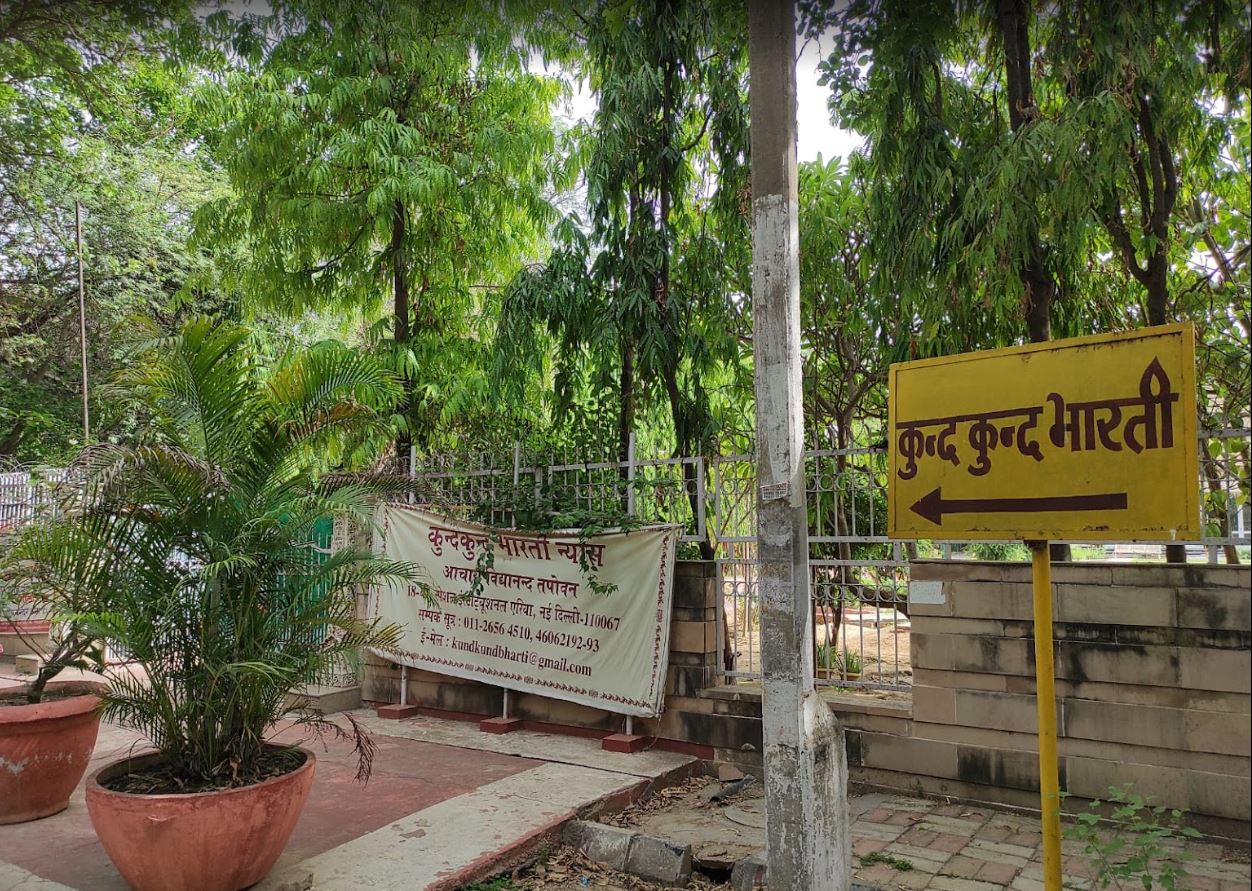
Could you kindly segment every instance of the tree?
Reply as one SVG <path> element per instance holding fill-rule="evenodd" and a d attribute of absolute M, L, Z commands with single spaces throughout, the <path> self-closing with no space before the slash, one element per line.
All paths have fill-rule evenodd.
<path fill-rule="evenodd" d="M 856 2 L 833 14 L 823 3 L 809 5 L 807 27 L 814 34 L 833 21 L 841 26 L 825 72 L 834 89 L 831 106 L 839 120 L 867 134 L 871 246 L 880 294 L 898 291 L 902 313 L 920 320 L 918 351 L 952 352 L 1064 335 L 1166 322 L 1178 317 L 1177 292 L 1192 281 L 1179 233 L 1190 217 L 1214 216 L 1202 183 L 1232 136 L 1233 111 L 1247 104 L 1249 12 L 1221 1 L 1155 3 L 1147 13 L 1136 3 L 1097 4 L 1076 0 L 1042 8 L 1023 0 L 966 3 L 948 0 L 912 4 Z M 1170 559 L 1183 559 L 1182 548 L 1171 548 Z"/>
<path fill-rule="evenodd" d="M 102 696 L 104 714 L 138 729 L 157 748 L 173 775 L 171 791 L 251 784 L 268 776 L 267 737 L 287 712 L 290 691 L 315 680 L 321 670 L 367 646 L 393 648 L 399 629 L 356 617 L 355 591 L 379 580 L 405 580 L 426 589 L 415 568 L 355 547 L 341 548 L 320 562 L 309 559 L 314 525 L 325 516 L 342 515 L 368 526 L 376 501 L 399 491 L 392 478 L 328 472 L 352 468 L 386 430 L 386 416 L 399 384 L 379 362 L 331 342 L 287 355 L 267 369 L 258 369 L 241 326 L 201 316 L 187 321 L 173 337 L 154 325 L 120 378 L 114 396 L 139 400 L 153 422 L 136 445 L 101 445 L 85 451 L 74 467 L 76 483 L 61 512 L 24 530 L 3 563 L 4 577 L 47 605 L 70 605 L 82 640 L 109 642 L 143 671 L 113 673 Z M 370 745 L 355 723 L 348 732 L 311 713 L 295 720 L 338 735 L 355 736 L 363 774 L 368 775 Z"/>
<path fill-rule="evenodd" d="M 741 326 L 733 296 L 744 294 L 748 252 L 746 187 L 747 135 L 743 13 L 726 4 L 706 4 L 677 0 L 643 0 L 629 3 L 598 3 L 585 14 L 573 11 L 574 26 L 587 46 L 586 72 L 600 102 L 590 128 L 583 134 L 587 219 L 569 218 L 556 230 L 557 247 L 544 264 L 526 269 L 510 286 L 497 338 L 502 377 L 534 364 L 539 331 L 544 328 L 555 345 L 558 409 L 574 403 L 582 387 L 612 395 L 617 405 L 617 452 L 622 459 L 642 414 L 659 404 L 666 408 L 674 456 L 690 456 L 711 445 L 715 432 L 710 385 L 738 366 Z M 694 483 L 688 479 L 689 497 L 695 498 Z"/>
<path fill-rule="evenodd" d="M 1177 232 L 1191 210 L 1178 205 L 1188 179 L 1202 177 L 1215 166 L 1220 148 L 1229 141 L 1230 119 L 1213 108 L 1221 96 L 1238 105 L 1249 87 L 1247 7 L 1241 12 L 1226 2 L 1160 2 L 1147 7 L 1129 1 L 1098 5 L 1070 0 L 1040 22 L 1049 79 L 1086 127 L 1085 144 L 1093 189 L 1093 207 L 1126 271 L 1146 292 L 1146 322 L 1157 326 L 1175 318 L 1170 291 L 1171 251 Z"/>
<path fill-rule="evenodd" d="M 540 249 L 552 213 L 547 198 L 555 173 L 550 161 L 555 139 L 549 110 L 560 84 L 527 71 L 528 51 L 514 24 L 489 4 L 398 4 L 376 0 L 355 4 L 310 0 L 277 4 L 270 47 L 253 67 L 228 73 L 220 87 L 206 92 L 204 106 L 222 128 L 213 148 L 229 174 L 236 193 L 205 208 L 197 221 L 202 238 L 215 243 L 243 242 L 251 256 L 238 281 L 255 305 L 295 313 L 307 307 L 353 311 L 371 323 L 389 302 L 390 346 L 405 383 L 399 409 L 398 452 L 406 459 L 410 441 L 428 445 L 457 390 L 482 379 L 474 370 L 481 354 L 475 322 L 490 306 L 490 292 Z M 460 397 L 462 403 L 482 405 L 491 395 L 483 389 Z"/>
<path fill-rule="evenodd" d="M 1076 0 L 1041 10 L 1025 0 L 967 3 L 950 0 L 904 4 L 856 2 L 833 14 L 818 5 L 808 10 L 808 29 L 815 33 L 835 21 L 842 27 L 825 69 L 837 118 L 869 136 L 874 237 L 885 274 L 903 282 L 902 296 L 924 317 L 956 315 L 964 297 L 963 328 L 984 331 L 992 343 L 1012 341 L 1015 323 L 1037 341 L 1056 323 L 1067 334 L 1134 321 L 1106 308 L 1120 300 L 1100 274 L 1101 254 L 1110 246 L 1148 294 L 1145 322 L 1165 321 L 1170 247 L 1181 180 L 1210 168 L 1215 153 L 1228 136 L 1228 120 L 1211 109 L 1218 96 L 1239 104 L 1247 89 L 1247 15 L 1222 2 L 1155 4 L 1148 15 L 1134 3 L 1097 4 Z"/>
<path fill-rule="evenodd" d="M 215 194 L 221 183 L 195 146 L 195 133 L 184 96 L 190 78 L 185 70 L 156 57 L 171 57 L 178 28 L 186 24 L 186 4 L 171 2 L 36 2 L 0 5 L 0 64 L 7 76 L 0 88 L 0 248 L 0 457 L 59 462 L 81 445 L 74 202 L 83 203 L 89 354 L 93 378 L 107 377 L 118 353 L 110 335 L 127 316 L 140 311 L 170 319 L 176 313 L 172 298 L 213 261 L 207 253 L 186 248 L 189 218 L 197 203 Z M 127 419 L 109 414 L 107 404 L 94 432 L 104 438 L 122 431 Z M 209 291 L 199 296 L 224 309 L 221 297 Z"/>

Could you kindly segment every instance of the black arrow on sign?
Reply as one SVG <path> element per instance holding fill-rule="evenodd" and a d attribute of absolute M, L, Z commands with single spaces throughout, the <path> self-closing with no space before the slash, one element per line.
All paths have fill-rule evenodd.
<path fill-rule="evenodd" d="M 911 510 L 930 522 L 941 526 L 944 514 L 977 513 L 1010 513 L 1019 512 L 1116 510 L 1128 509 L 1128 493 L 1006 498 L 943 499 L 941 495 L 941 488 L 937 487 L 912 505 Z"/>

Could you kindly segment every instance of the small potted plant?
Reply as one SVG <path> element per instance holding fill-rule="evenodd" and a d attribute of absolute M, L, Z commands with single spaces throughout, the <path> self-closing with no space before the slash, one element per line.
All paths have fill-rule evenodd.
<path fill-rule="evenodd" d="M 100 683 L 82 680 L 54 681 L 65 668 L 101 671 L 103 666 L 101 645 L 84 630 L 84 621 L 76 616 L 85 602 L 100 602 L 97 594 L 74 584 L 73 564 L 83 556 L 66 540 L 66 531 L 37 522 L 12 535 L 0 560 L 0 625 L 11 630 L 40 662 L 30 683 L 0 691 L 0 763 L 10 768 L 0 771 L 0 824 L 18 823 L 49 816 L 67 808 L 71 794 L 85 773 L 98 735 Z M 60 549 L 62 561 L 48 565 L 42 584 L 32 592 L 26 572 L 34 558 L 52 548 Z"/>
<path fill-rule="evenodd" d="M 839 651 L 837 658 L 841 675 L 844 680 L 857 680 L 861 677 L 863 665 L 861 654 L 857 651 L 844 649 Z"/>
<path fill-rule="evenodd" d="M 355 614 L 357 588 L 387 577 L 417 582 L 415 569 L 351 546 L 317 560 L 308 546 L 315 522 L 329 515 L 348 515 L 368 525 L 376 500 L 395 488 L 387 479 L 332 471 L 374 451 L 387 436 L 386 410 L 400 394 L 397 382 L 380 364 L 336 344 L 322 344 L 263 368 L 249 354 L 246 328 L 202 318 L 190 321 L 173 337 L 155 339 L 135 356 L 120 383 L 152 421 L 140 445 L 98 447 L 83 455 L 79 508 L 56 523 L 89 541 L 83 575 L 107 574 L 110 592 L 104 608 L 79 615 L 87 633 L 123 655 L 102 694 L 102 715 L 141 732 L 153 748 L 104 767 L 87 780 L 88 815 L 107 854 L 136 891 L 194 888 L 200 891 L 236 891 L 260 881 L 273 866 L 290 836 L 314 781 L 315 759 L 311 750 L 270 740 L 288 714 L 288 692 L 314 681 L 323 669 L 367 646 L 390 649 L 398 630 L 363 621 Z M 368 774 L 372 743 L 354 722 L 344 727 L 312 713 L 292 717 L 316 733 L 343 735 L 356 743 L 362 777 Z M 29 570 L 34 578 L 62 557 L 53 547 Z"/>
<path fill-rule="evenodd" d="M 817 645 L 816 654 L 816 666 L 818 678 L 826 679 L 837 679 L 839 675 L 839 654 L 834 644 L 824 642 Z"/>
<path fill-rule="evenodd" d="M 818 644 L 816 652 L 816 668 L 818 677 L 830 680 L 859 680 L 862 670 L 862 660 L 860 654 L 856 651 L 838 648 L 834 643 L 825 642 Z"/>

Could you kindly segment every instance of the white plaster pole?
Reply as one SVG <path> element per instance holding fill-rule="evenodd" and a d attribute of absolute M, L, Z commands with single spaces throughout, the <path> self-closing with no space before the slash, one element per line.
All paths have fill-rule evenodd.
<path fill-rule="evenodd" d="M 804 466 L 800 340 L 794 0 L 748 0 L 753 221 L 753 298 L 757 471 L 758 477 L 757 510 L 767 841 L 768 887 L 777 891 L 847 891 L 851 884 L 851 834 L 846 794 L 847 772 L 842 728 L 814 689 L 812 608 L 810 600 Z"/>

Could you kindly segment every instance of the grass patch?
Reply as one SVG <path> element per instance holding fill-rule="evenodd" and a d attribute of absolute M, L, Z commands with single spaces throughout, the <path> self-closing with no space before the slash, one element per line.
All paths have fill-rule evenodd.
<path fill-rule="evenodd" d="M 859 858 L 862 865 L 867 866 L 877 863 L 881 863 L 889 865 L 898 871 L 904 872 L 911 871 L 914 867 L 913 863 L 908 859 L 891 855 L 881 852 L 872 852 Z"/>

